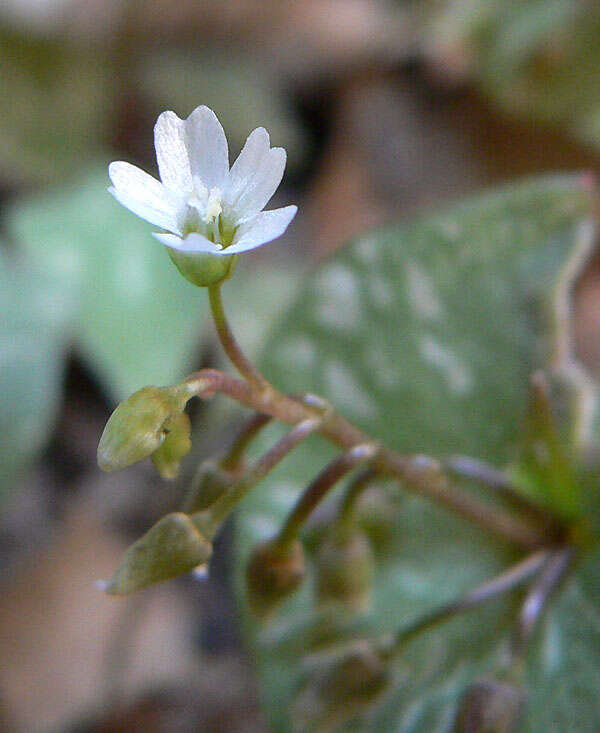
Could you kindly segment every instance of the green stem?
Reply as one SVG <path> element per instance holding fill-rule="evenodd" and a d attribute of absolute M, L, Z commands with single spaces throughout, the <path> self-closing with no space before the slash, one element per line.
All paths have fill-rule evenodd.
<path fill-rule="evenodd" d="M 346 474 L 362 463 L 372 460 L 378 449 L 375 444 L 362 444 L 352 448 L 330 463 L 325 468 L 309 485 L 299 499 L 280 530 L 275 541 L 280 547 L 288 544 L 294 540 L 308 517 L 314 509 L 332 487 Z"/>
<path fill-rule="evenodd" d="M 378 473 L 370 467 L 368 467 L 359 473 L 351 480 L 346 489 L 339 511 L 339 520 L 345 523 L 351 522 L 356 504 L 362 493 L 372 482 Z"/>
<path fill-rule="evenodd" d="M 521 494 L 518 489 L 504 471 L 499 470 L 483 461 L 462 455 L 452 455 L 444 463 L 445 467 L 449 473 L 472 482 L 480 484 L 493 491 L 502 500 L 512 508 L 542 525 L 547 527 L 548 533 L 558 534 L 559 528 L 551 514 L 543 508 L 533 503 Z"/>
<path fill-rule="evenodd" d="M 233 486 L 231 490 L 218 499 L 209 509 L 213 525 L 217 528 L 242 498 L 302 441 L 311 434 L 318 430 L 321 424 L 321 420 L 317 418 L 308 418 L 295 426 L 263 455 L 256 462 L 248 472 Z"/>
<path fill-rule="evenodd" d="M 567 574 L 572 562 L 574 554 L 572 548 L 562 548 L 550 554 L 547 558 L 538 578 L 527 595 L 519 613 L 518 623 L 512 646 L 511 653 L 513 667 L 517 668 L 523 664 L 529 642 L 551 598 L 557 590 Z"/>
<path fill-rule="evenodd" d="M 547 529 L 538 523 L 511 513 L 458 489 L 448 481 L 439 462 L 426 456 L 404 456 L 381 446 L 371 465 L 379 473 L 391 475 L 402 481 L 402 487 L 447 508 L 492 533 L 525 547 L 538 548 L 548 544 Z M 294 425 L 309 418 L 320 418 L 319 433 L 345 451 L 360 444 L 370 443 L 371 439 L 333 410 L 325 415 L 323 410 L 302 403 L 278 392 L 272 386 L 265 390 L 254 389 L 248 382 L 233 378 L 215 369 L 206 369 L 189 376 L 186 382 L 188 391 L 204 399 L 212 397 L 217 391 L 226 394 L 240 403 L 256 411 L 267 414 L 283 422 Z"/>
<path fill-rule="evenodd" d="M 403 649 L 406 643 L 419 634 L 436 626 L 442 622 L 454 616 L 468 611 L 516 587 L 538 573 L 548 560 L 550 552 L 546 550 L 540 550 L 528 556 L 524 560 L 492 579 L 473 589 L 463 596 L 424 615 L 399 630 L 395 635 L 392 643 L 387 648 L 387 655 L 393 657 Z"/>
<path fill-rule="evenodd" d="M 256 413 L 243 425 L 238 435 L 221 462 L 223 469 L 234 472 L 240 470 L 242 465 L 245 453 L 250 443 L 257 435 L 272 419 L 272 417 L 263 413 Z"/>
<path fill-rule="evenodd" d="M 216 284 L 208 288 L 210 306 L 219 339 L 227 355 L 242 377 L 256 388 L 263 391 L 269 386 L 265 379 L 244 354 L 233 334 L 226 317 L 221 296 L 221 284 Z"/>

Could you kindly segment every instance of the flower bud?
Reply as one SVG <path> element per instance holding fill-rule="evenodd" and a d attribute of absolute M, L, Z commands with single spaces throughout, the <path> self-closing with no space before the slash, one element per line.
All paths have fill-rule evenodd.
<path fill-rule="evenodd" d="M 397 537 L 399 510 L 398 492 L 391 493 L 385 485 L 375 484 L 364 491 L 358 501 L 355 512 L 356 521 L 368 537 L 372 550 L 376 555 L 387 556 L 390 545 Z"/>
<path fill-rule="evenodd" d="M 163 454 L 159 454 L 157 467 L 172 475 L 174 466 L 189 449 L 189 419 L 181 417 L 186 404 L 191 395 L 189 390 L 184 384 L 173 387 L 146 387 L 135 393 L 117 407 L 107 422 L 98 447 L 98 463 L 101 469 L 108 471 L 119 470 L 140 461 L 153 454 L 163 445 L 171 431 L 175 432 Z"/>
<path fill-rule="evenodd" d="M 317 595 L 320 603 L 340 603 L 353 612 L 365 611 L 368 607 L 370 600 L 373 564 L 372 552 L 366 536 L 359 529 L 336 528 L 325 539 L 318 552 L 316 559 L 317 581 Z"/>
<path fill-rule="evenodd" d="M 166 580 L 191 571 L 207 562 L 212 553 L 212 538 L 207 538 L 190 517 L 182 513 L 173 513 L 164 517 L 129 548 L 111 580 L 104 584 L 104 589 L 107 593 L 117 595 L 127 595 L 146 586 Z"/>
<path fill-rule="evenodd" d="M 227 491 L 231 486 L 233 478 L 229 473 L 221 468 L 215 460 L 208 459 L 200 465 L 194 477 L 188 492 L 186 496 L 183 508 L 185 512 L 192 514 L 200 511 L 209 507 Z"/>
<path fill-rule="evenodd" d="M 376 648 L 365 639 L 353 643 L 325 667 L 319 666 L 309 678 L 295 702 L 293 713 L 295 730 L 330 730 L 360 714 L 374 703 L 388 686 L 390 678 L 386 663 Z"/>
<path fill-rule="evenodd" d="M 226 280 L 233 274 L 237 260 L 237 255 L 218 255 L 206 253 L 199 253 L 187 254 L 182 251 L 166 247 L 170 258 L 180 272 L 188 281 L 197 286 L 204 287 L 218 284 Z"/>
<path fill-rule="evenodd" d="M 257 615 L 263 615 L 274 609 L 283 599 L 294 591 L 301 583 L 305 574 L 305 562 L 302 544 L 297 539 L 292 542 L 281 545 L 274 541 L 268 541 L 256 547 L 252 554 L 246 570 L 246 578 L 249 603 Z"/>
<path fill-rule="evenodd" d="M 472 684 L 461 697 L 454 728 L 455 733 L 511 733 L 517 729 L 525 705 L 525 695 L 522 688 L 494 679 L 481 679 Z"/>

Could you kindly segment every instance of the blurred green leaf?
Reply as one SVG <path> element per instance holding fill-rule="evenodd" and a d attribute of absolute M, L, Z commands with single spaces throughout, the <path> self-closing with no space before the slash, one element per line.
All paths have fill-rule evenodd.
<path fill-rule="evenodd" d="M 120 206 L 107 192 L 108 175 L 102 170 L 59 193 L 42 196 L 18 203 L 8 213 L 8 225 L 15 238 L 51 280 L 79 290 L 81 300 L 75 335 L 77 346 L 94 372 L 103 380 L 114 400 L 120 400 L 147 384 L 171 384 L 180 379 L 191 365 L 205 308 L 203 294 L 184 281 L 171 264 L 165 250 L 151 238 L 151 227 Z"/>
<path fill-rule="evenodd" d="M 64 178 L 87 162 L 102 149 L 103 134 L 111 91 L 111 79 L 107 63 L 98 50 L 70 46 L 64 41 L 45 40 L 16 34 L 0 28 L 0 64 L 2 68 L 3 96 L 5 102 L 0 120 L 0 175 L 3 180 L 15 183 L 23 181 L 49 181 Z"/>
<path fill-rule="evenodd" d="M 265 373 L 283 391 L 312 391 L 327 397 L 349 419 L 401 452 L 464 453 L 502 464 L 514 454 L 526 408 L 529 375 L 537 368 L 549 367 L 555 352 L 557 306 L 569 290 L 567 280 L 592 252 L 588 228 L 592 193 L 584 176 L 534 180 L 489 194 L 415 224 L 384 230 L 358 240 L 317 269 L 265 347 Z M 374 609 L 359 621 L 367 634 L 380 635 L 462 593 L 505 567 L 512 557 L 507 548 L 445 512 L 417 498 L 405 497 L 399 504 L 396 529 L 376 568 Z M 479 674 L 496 674 L 515 601 L 514 596 L 452 621 L 410 643 L 397 664 L 393 689 L 355 730 L 429 732 L 451 728 L 458 698 Z M 526 682 L 532 697 L 525 730 L 540 731 L 553 714 L 566 720 L 571 708 L 589 731 L 600 725 L 597 703 L 598 656 L 597 594 L 589 597 L 581 577 L 572 581 L 545 622 Z M 289 710 L 300 681 L 300 659 L 323 633 L 314 611 L 314 588 L 307 582 L 272 621 L 259 628 L 248 612 L 246 619 L 259 658 L 270 721 L 277 731 L 290 729 Z M 333 451 L 315 438 L 289 458 L 246 501 L 238 521 L 238 554 L 241 569 L 253 544 L 272 535 L 302 489 Z M 573 650 L 573 615 L 587 604 L 586 621 L 577 649 Z M 557 681 L 567 677 L 569 694 L 555 695 Z"/>
<path fill-rule="evenodd" d="M 16 265 L 0 252 L 0 310 L 2 314 L 0 331 L 0 427 L 2 438 L 0 442 L 0 495 L 11 486 L 29 461 L 43 448 L 49 437 L 60 403 L 69 321 L 72 303 L 67 291 L 52 286 L 39 273 L 22 263 Z"/>
<path fill-rule="evenodd" d="M 102 381 L 115 401 L 121 400 L 143 386 L 173 384 L 182 378 L 193 367 L 200 340 L 213 333 L 205 291 L 188 284 L 176 271 L 164 248 L 151 237 L 152 227 L 121 207 L 107 191 L 108 177 L 103 168 L 58 193 L 36 197 L 16 203 L 7 211 L 7 225 L 13 236 L 51 280 L 68 289 L 80 291 L 80 309 L 75 330 L 76 345 L 91 368 Z M 297 274 L 284 266 L 252 267 L 253 257 L 246 257 L 237 267 L 235 286 L 224 285 L 233 323 L 238 326 L 240 339 L 252 354 L 260 348 L 268 325 L 293 295 Z"/>

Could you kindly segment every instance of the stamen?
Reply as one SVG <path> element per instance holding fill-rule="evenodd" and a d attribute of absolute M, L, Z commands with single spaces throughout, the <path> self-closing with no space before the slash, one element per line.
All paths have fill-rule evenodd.
<path fill-rule="evenodd" d="M 206 212 L 203 218 L 206 223 L 214 222 L 220 215 L 222 213 L 221 198 L 221 190 L 215 187 L 210 190 L 206 206 Z"/>

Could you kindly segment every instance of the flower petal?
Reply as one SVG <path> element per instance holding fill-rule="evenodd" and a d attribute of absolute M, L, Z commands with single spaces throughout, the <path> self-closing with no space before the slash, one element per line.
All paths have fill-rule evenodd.
<path fill-rule="evenodd" d="M 270 140 L 268 132 L 260 126 L 249 135 L 242 150 L 230 169 L 228 183 L 224 192 L 224 198 L 226 203 L 231 205 L 235 203 L 245 188 L 250 185 L 252 180 L 262 161 L 270 149 Z"/>
<path fill-rule="evenodd" d="M 189 159 L 192 175 L 200 181 L 209 189 L 215 187 L 222 187 L 225 182 L 229 170 L 228 147 L 224 131 L 214 112 L 205 106 L 200 106 L 193 111 L 184 123 L 184 137 Z"/>
<path fill-rule="evenodd" d="M 197 233 L 191 233 L 184 239 L 173 234 L 153 233 L 153 236 L 160 242 L 171 249 L 174 249 L 188 254 L 199 253 L 208 253 L 220 255 L 230 253 L 220 248 L 201 234 Z"/>
<path fill-rule="evenodd" d="M 235 201 L 232 201 L 230 208 L 238 222 L 245 222 L 260 212 L 272 197 L 282 179 L 286 161 L 286 151 L 282 148 L 270 148 L 261 158 L 253 174 Z"/>
<path fill-rule="evenodd" d="M 169 191 L 157 180 L 137 167 L 126 162 L 119 161 L 109 164 L 109 176 L 113 184 L 109 190 L 119 202 L 135 214 L 155 225 L 176 233 L 181 233 L 178 221 L 178 212 L 182 203 L 176 195 Z"/>
<path fill-rule="evenodd" d="M 244 252 L 256 248 L 281 236 L 285 231 L 297 212 L 297 206 L 293 205 L 260 213 L 240 226 L 236 232 L 232 245 L 223 251 L 227 254 L 234 254 Z"/>
<path fill-rule="evenodd" d="M 184 129 L 185 123 L 173 111 L 166 111 L 159 116 L 154 128 L 154 137 L 157 160 L 161 180 L 166 187 L 184 196 L 190 193 L 193 189 L 192 176 L 184 136 Z"/>

